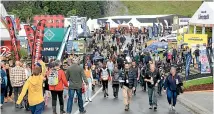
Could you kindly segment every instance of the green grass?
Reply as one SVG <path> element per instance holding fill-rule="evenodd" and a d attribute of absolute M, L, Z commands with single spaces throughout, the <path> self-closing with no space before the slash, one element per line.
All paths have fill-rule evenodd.
<path fill-rule="evenodd" d="M 189 80 L 191 81 L 184 82 L 184 88 L 189 88 L 191 86 L 204 84 L 208 84 L 213 83 L 213 77 L 206 77 L 208 78 L 204 78 L 193 80 Z"/>
<path fill-rule="evenodd" d="M 129 12 L 129 15 L 152 15 L 171 14 L 175 14 L 187 16 L 191 17 L 196 11 L 200 6 L 202 2 L 200 1 L 120 1 L 128 8 Z"/>

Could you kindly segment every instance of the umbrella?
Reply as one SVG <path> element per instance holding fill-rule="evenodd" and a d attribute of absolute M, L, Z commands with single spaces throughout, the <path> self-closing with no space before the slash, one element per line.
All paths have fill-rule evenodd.
<path fill-rule="evenodd" d="M 103 58 L 105 57 L 100 56 L 96 56 L 92 59 L 95 60 L 105 59 Z"/>

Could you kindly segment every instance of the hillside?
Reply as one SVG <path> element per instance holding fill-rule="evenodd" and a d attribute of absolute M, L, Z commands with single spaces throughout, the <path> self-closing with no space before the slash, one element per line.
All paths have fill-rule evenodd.
<path fill-rule="evenodd" d="M 203 3 L 200 1 L 120 1 L 126 8 L 124 8 L 124 10 L 121 11 L 121 15 L 124 15 L 125 10 L 127 8 L 128 10 L 128 14 L 131 15 L 144 15 L 151 14 L 149 15 L 162 14 L 175 14 L 187 16 L 191 17 L 196 11 L 200 6 Z"/>

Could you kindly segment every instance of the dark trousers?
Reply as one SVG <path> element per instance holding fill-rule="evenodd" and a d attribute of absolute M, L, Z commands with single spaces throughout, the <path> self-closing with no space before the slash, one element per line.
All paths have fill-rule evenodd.
<path fill-rule="evenodd" d="M 16 87 L 12 88 L 14 89 L 14 100 L 16 104 L 16 101 L 17 103 L 18 97 L 20 94 L 22 90 L 22 86 L 20 87 Z M 23 106 L 23 102 L 22 101 L 20 105 Z"/>
<path fill-rule="evenodd" d="M 5 103 L 4 102 L 4 100 L 6 89 L 7 88 L 1 88 L 1 96 L 0 94 L 1 98 L 0 96 L 1 100 L 1 104 Z"/>
<path fill-rule="evenodd" d="M 41 103 L 33 106 L 30 106 L 30 111 L 31 109 L 32 114 L 42 114 L 42 113 L 44 109 L 44 102 Z"/>
<path fill-rule="evenodd" d="M 177 93 L 176 90 L 172 91 L 168 89 L 167 90 L 167 99 L 169 104 L 171 104 L 171 99 L 173 99 L 173 106 L 177 105 L 176 104 L 177 97 Z"/>
<path fill-rule="evenodd" d="M 103 90 L 105 94 L 108 93 L 108 80 L 102 80 Z"/>
<path fill-rule="evenodd" d="M 119 84 L 113 84 L 112 87 L 113 89 L 113 93 L 114 97 L 118 97 L 119 88 Z"/>
<path fill-rule="evenodd" d="M 64 106 L 63 95 L 63 91 L 51 91 L 52 97 L 52 107 L 56 107 L 57 100 L 57 96 L 58 96 L 60 107 L 60 111 L 63 111 L 64 110 Z"/>
<path fill-rule="evenodd" d="M 143 77 L 140 77 L 140 79 L 141 85 L 144 91 L 146 91 L 146 82 L 145 82 Z"/>
<path fill-rule="evenodd" d="M 10 83 L 9 82 L 6 88 L 5 97 L 9 97 L 7 96 L 11 97 L 13 90 L 13 89 Z M 9 90 L 9 94 L 8 96 L 8 92 Z"/>

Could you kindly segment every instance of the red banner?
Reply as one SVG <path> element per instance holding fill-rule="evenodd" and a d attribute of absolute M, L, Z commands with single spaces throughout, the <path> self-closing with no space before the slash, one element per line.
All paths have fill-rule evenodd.
<path fill-rule="evenodd" d="M 33 53 L 33 49 L 34 39 L 35 41 L 34 36 L 34 32 L 33 28 L 28 25 L 24 25 L 25 32 L 27 37 L 28 43 L 28 44 L 30 48 L 31 56 Z"/>
<path fill-rule="evenodd" d="M 16 60 L 19 60 L 20 59 L 18 50 L 16 42 L 16 38 L 17 40 L 15 33 L 13 23 L 11 18 L 9 17 L 11 16 L 6 16 L 6 20 L 8 27 L 10 35 L 11 41 L 13 47 L 14 53 Z"/>
<path fill-rule="evenodd" d="M 33 47 L 32 63 L 32 68 L 36 67 L 35 66 L 35 63 L 38 63 L 38 60 L 40 60 L 42 56 L 41 54 L 43 46 L 44 32 L 46 20 L 41 20 L 38 24 L 36 28 L 35 35 L 35 37 Z"/>
<path fill-rule="evenodd" d="M 19 32 L 21 30 L 20 25 L 20 19 L 18 18 L 15 19 L 16 27 L 17 32 Z"/>

